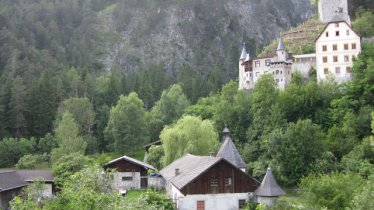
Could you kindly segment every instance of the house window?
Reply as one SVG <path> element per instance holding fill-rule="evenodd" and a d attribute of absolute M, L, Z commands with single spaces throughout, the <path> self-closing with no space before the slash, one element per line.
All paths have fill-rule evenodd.
<path fill-rule="evenodd" d="M 327 63 L 328 60 L 326 55 L 325 57 L 324 55 L 323 59 L 323 63 Z"/>
<path fill-rule="evenodd" d="M 340 32 L 338 31 L 336 31 L 336 36 L 339 36 L 340 34 Z"/>
<path fill-rule="evenodd" d="M 351 73 L 352 72 L 352 68 L 348 66 L 347 68 L 346 66 L 346 71 L 347 73 Z"/>
<path fill-rule="evenodd" d="M 335 73 L 338 74 L 340 74 L 340 67 L 336 67 L 335 69 Z"/>
<path fill-rule="evenodd" d="M 333 62 L 338 62 L 338 56 L 333 56 Z"/>
<path fill-rule="evenodd" d="M 265 60 L 265 64 L 266 66 L 270 66 L 271 59 L 270 61 L 270 59 L 266 59 L 268 60 Z"/>
<path fill-rule="evenodd" d="M 197 201 L 196 208 L 198 210 L 205 210 L 205 201 Z"/>
<path fill-rule="evenodd" d="M 122 181 L 132 181 L 133 179 L 133 177 L 131 177 L 125 176 L 127 177 L 122 177 Z"/>
<path fill-rule="evenodd" d="M 325 45 L 322 46 L 322 51 L 327 51 L 327 46 Z"/>
<path fill-rule="evenodd" d="M 349 62 L 349 56 L 345 55 L 347 56 L 344 56 L 344 60 L 345 62 Z"/>
<path fill-rule="evenodd" d="M 333 46 L 333 51 L 337 51 L 337 45 L 335 43 Z"/>
<path fill-rule="evenodd" d="M 356 49 L 356 43 L 352 43 L 352 49 Z"/>
<path fill-rule="evenodd" d="M 329 33 L 327 31 L 326 33 L 326 37 L 329 37 Z"/>
<path fill-rule="evenodd" d="M 242 200 L 238 200 L 238 203 L 239 209 L 243 209 L 245 206 L 246 200 L 242 199 L 244 200 L 240 199 Z"/>
<path fill-rule="evenodd" d="M 232 178 L 230 177 L 226 177 L 224 181 L 225 181 L 225 186 L 231 186 L 232 184 Z"/>
<path fill-rule="evenodd" d="M 344 44 L 344 50 L 348 50 L 349 49 L 349 45 L 348 44 Z"/>
<path fill-rule="evenodd" d="M 328 68 L 324 68 L 324 73 L 325 75 L 328 74 L 329 70 L 328 72 Z"/>
<path fill-rule="evenodd" d="M 255 61 L 255 67 L 260 67 L 260 61 Z"/>
<path fill-rule="evenodd" d="M 346 30 L 346 35 L 349 36 L 350 35 L 350 31 L 348 30 Z"/>
<path fill-rule="evenodd" d="M 217 177 L 214 177 L 210 178 L 210 186 L 218 186 L 218 178 Z"/>

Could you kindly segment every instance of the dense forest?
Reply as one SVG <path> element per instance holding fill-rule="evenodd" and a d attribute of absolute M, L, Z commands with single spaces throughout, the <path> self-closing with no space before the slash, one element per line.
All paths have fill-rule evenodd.
<path fill-rule="evenodd" d="M 289 200 L 281 200 L 273 209 L 292 209 L 299 204 L 312 209 L 368 209 L 374 205 L 372 197 L 374 176 L 374 47 L 372 43 L 365 44 L 353 67 L 353 81 L 339 85 L 333 80 L 319 84 L 313 76 L 306 82 L 295 72 L 291 83 L 283 92 L 278 90 L 271 76 L 263 76 L 251 93 L 238 90 L 236 79 L 236 64 L 241 41 L 247 41 L 251 52 L 260 51 L 261 46 L 256 37 L 242 36 L 227 47 L 228 59 L 221 62 L 202 60 L 181 65 L 170 71 L 170 65 L 162 62 L 141 63 L 136 57 L 130 62 L 135 62 L 136 68 L 128 72 L 120 64 L 108 70 L 104 60 L 108 44 L 117 42 L 123 25 L 119 24 L 129 19 L 129 8 L 149 7 L 154 9 L 161 4 L 175 3 L 179 5 L 190 6 L 199 1 L 138 1 L 127 0 L 125 4 L 115 0 L 29 0 L 0 0 L 0 168 L 51 168 L 61 191 L 57 199 L 38 205 L 32 197 L 20 197 L 13 201 L 13 209 L 62 209 L 104 209 L 112 207 L 134 209 L 164 206 L 167 210 L 172 205 L 160 193 L 148 192 L 140 201 L 129 204 L 106 192 L 105 183 L 97 183 L 102 164 L 121 155 L 137 156 L 144 144 L 161 139 L 164 145 L 151 147 L 148 161 L 159 169 L 186 153 L 205 155 L 218 150 L 221 132 L 226 125 L 231 130 L 231 136 L 247 164 L 248 173 L 260 180 L 270 165 L 281 185 L 297 195 L 296 204 Z M 367 37 L 374 36 L 372 5 L 369 1 L 358 1 L 350 7 L 355 16 L 352 27 L 361 35 Z M 111 28 L 104 28 L 102 17 L 111 13 L 117 22 L 113 23 L 116 33 L 110 33 Z M 200 45 L 220 29 L 212 27 L 194 47 L 207 45 Z M 276 26 L 286 28 L 301 21 L 306 17 L 294 17 L 293 23 L 286 21 Z M 195 57 L 210 60 L 203 49 Z M 144 37 L 138 37 L 137 44 L 142 46 Z M 204 63 L 203 70 L 197 68 L 200 62 Z M 273 34 L 261 42 L 271 41 Z M 200 2 L 202 9 L 208 9 L 207 5 Z M 75 199 L 76 194 L 85 199 Z M 281 0 L 287 5 L 292 1 Z M 139 33 L 143 30 L 148 28 L 137 28 Z M 227 35 L 226 41 L 233 38 Z"/>

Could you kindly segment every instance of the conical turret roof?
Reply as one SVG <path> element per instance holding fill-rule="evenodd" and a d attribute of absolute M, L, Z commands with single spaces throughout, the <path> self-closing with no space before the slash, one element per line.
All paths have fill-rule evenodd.
<path fill-rule="evenodd" d="M 244 60 L 246 57 L 247 56 L 246 45 L 247 44 L 243 43 L 243 47 L 242 52 L 240 58 L 240 60 Z"/>
<path fill-rule="evenodd" d="M 245 163 L 242 159 L 230 136 L 229 134 L 230 132 L 227 127 L 226 127 L 223 132 L 224 136 L 224 142 L 219 150 L 217 154 L 217 157 L 221 157 L 225 159 L 234 165 L 239 168 L 246 168 L 246 164 Z"/>
<path fill-rule="evenodd" d="M 282 34 L 280 34 L 280 36 L 277 50 L 285 50 L 285 46 L 284 46 Z"/>
<path fill-rule="evenodd" d="M 254 194 L 258 196 L 273 197 L 277 197 L 285 194 L 285 193 L 280 187 L 277 183 L 273 175 L 271 168 L 268 168 L 267 172 L 260 186 L 254 193 Z"/>

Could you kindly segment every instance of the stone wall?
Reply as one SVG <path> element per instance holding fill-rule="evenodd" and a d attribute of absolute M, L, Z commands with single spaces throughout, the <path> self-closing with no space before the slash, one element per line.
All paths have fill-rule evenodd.
<path fill-rule="evenodd" d="M 113 190 L 132 189 L 140 189 L 141 187 L 140 182 L 141 184 L 141 180 L 140 173 L 138 172 L 115 172 L 110 174 L 110 177 L 112 180 L 111 186 Z M 123 180 L 123 177 L 132 177 L 132 180 Z"/>

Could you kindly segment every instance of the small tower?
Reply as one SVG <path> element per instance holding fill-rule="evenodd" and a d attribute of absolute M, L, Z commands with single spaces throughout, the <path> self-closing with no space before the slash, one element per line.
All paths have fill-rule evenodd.
<path fill-rule="evenodd" d="M 218 157 L 222 157 L 235 166 L 245 172 L 246 166 L 245 162 L 244 162 L 239 153 L 232 140 L 230 136 L 230 132 L 228 128 L 226 126 L 223 131 L 223 141 L 224 141 L 216 156 Z"/>
<path fill-rule="evenodd" d="M 345 21 L 350 25 L 351 23 L 350 17 L 348 13 L 348 4 L 347 0 L 318 0 L 318 7 L 319 19 L 324 23 L 332 22 L 330 21 L 337 15 L 341 16 L 344 20 Z"/>
<path fill-rule="evenodd" d="M 269 205 L 273 204 L 278 197 L 284 195 L 285 193 L 280 187 L 277 183 L 273 175 L 271 168 L 269 167 L 265 176 L 261 184 L 258 189 L 254 192 L 254 194 L 257 198 L 257 203 L 263 204 L 265 205 Z"/>
<path fill-rule="evenodd" d="M 239 89 L 242 89 L 245 85 L 245 80 L 244 82 L 245 74 L 245 66 L 243 65 L 246 59 L 248 54 L 246 49 L 246 45 L 247 44 L 243 43 L 243 46 L 240 58 L 239 59 Z"/>
<path fill-rule="evenodd" d="M 282 34 L 280 34 L 280 36 L 277 49 L 276 51 L 278 59 L 278 61 L 286 61 L 287 59 L 287 52 L 286 52 L 283 40 Z"/>

